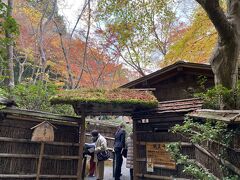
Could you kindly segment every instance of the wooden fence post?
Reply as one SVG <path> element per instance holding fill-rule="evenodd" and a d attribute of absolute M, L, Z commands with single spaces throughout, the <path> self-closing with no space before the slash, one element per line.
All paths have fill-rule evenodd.
<path fill-rule="evenodd" d="M 38 163 L 37 169 L 36 180 L 39 180 L 40 176 L 42 161 L 42 160 L 44 152 L 44 144 L 45 146 L 44 142 L 41 142 L 40 151 Z"/>

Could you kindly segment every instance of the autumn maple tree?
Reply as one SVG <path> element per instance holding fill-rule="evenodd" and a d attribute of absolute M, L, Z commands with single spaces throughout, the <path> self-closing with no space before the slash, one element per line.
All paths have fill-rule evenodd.
<path fill-rule="evenodd" d="M 84 6 L 77 19 L 75 26 L 72 30 L 68 30 L 63 16 L 58 14 L 59 7 L 56 1 L 50 1 L 44 0 L 40 2 L 36 1 L 18 0 L 14 0 L 14 6 L 9 9 L 6 3 L 1 1 L 1 17 L 3 20 L 0 25 L 1 33 L 0 37 L 1 42 L 0 57 L 1 66 L 0 70 L 1 76 L 1 81 L 11 80 L 11 85 L 24 83 L 37 84 L 39 80 L 44 83 L 48 82 L 52 82 L 61 87 L 69 89 L 84 87 L 105 87 L 109 88 L 118 86 L 122 83 L 126 82 L 126 77 L 124 73 L 124 69 L 109 52 L 104 51 L 104 47 L 99 44 L 97 38 L 94 38 L 95 34 L 90 34 L 91 27 L 93 29 L 92 13 L 90 1 L 86 1 Z M 7 58 L 7 47 L 13 49 L 11 58 Z M 17 33 L 12 31 L 15 27 L 19 27 L 19 36 L 16 38 Z M 11 62 L 11 72 L 9 70 L 7 62 Z M 10 34 L 13 38 L 5 37 L 5 34 Z M 82 25 L 83 21 L 88 27 Z M 8 15 L 10 10 L 12 14 Z"/>
<path fill-rule="evenodd" d="M 193 14 L 193 18 L 190 25 L 182 24 L 171 34 L 171 38 L 175 40 L 172 41 L 174 42 L 172 46 L 170 46 L 169 50 L 165 58 L 161 63 L 161 68 L 166 66 L 174 63 L 180 60 L 185 60 L 189 62 L 204 63 L 208 62 L 213 50 L 215 45 L 217 41 L 217 33 L 212 23 L 208 17 L 206 13 L 202 8 L 198 7 Z"/>

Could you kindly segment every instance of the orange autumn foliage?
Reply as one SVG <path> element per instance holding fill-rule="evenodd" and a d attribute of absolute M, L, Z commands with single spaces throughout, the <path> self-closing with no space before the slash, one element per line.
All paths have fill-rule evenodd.
<path fill-rule="evenodd" d="M 83 67 L 83 62 L 85 42 L 79 38 L 74 37 L 70 41 L 69 34 L 65 33 L 62 37 L 64 46 L 66 50 L 72 75 L 74 79 L 75 84 L 83 68 L 83 72 L 80 83 L 80 87 L 88 87 L 113 88 L 127 82 L 122 65 L 114 62 L 98 47 L 92 42 L 90 42 L 87 50 L 87 57 L 85 65 Z M 20 27 L 20 35 L 16 43 L 16 50 L 24 54 L 25 54 L 30 64 L 37 67 L 39 66 L 40 57 L 38 44 L 39 22 L 42 15 L 41 12 L 30 6 L 27 1 L 16 0 L 15 4 L 14 15 Z M 44 30 L 44 48 L 47 59 L 47 65 L 51 72 L 48 78 L 49 81 L 53 81 L 59 85 L 65 86 L 68 80 L 68 73 L 66 67 L 67 66 L 62 49 L 61 43 L 57 29 L 54 23 L 50 22 Z"/>

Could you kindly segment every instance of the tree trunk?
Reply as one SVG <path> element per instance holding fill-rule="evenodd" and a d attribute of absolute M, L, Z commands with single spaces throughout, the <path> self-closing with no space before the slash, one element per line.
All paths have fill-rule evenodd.
<path fill-rule="evenodd" d="M 73 80 L 73 75 L 70 62 L 69 63 L 69 58 L 68 53 L 64 45 L 63 37 L 61 36 L 63 36 L 61 31 L 59 27 L 57 22 L 54 19 L 54 22 L 58 31 L 59 36 L 61 45 L 62 53 L 63 51 L 64 58 L 66 65 L 66 67 L 68 75 L 67 87 L 70 89 L 73 89 L 74 79 Z M 71 46 L 71 45 L 72 44 L 68 45 Z"/>
<path fill-rule="evenodd" d="M 66 67 L 68 75 L 68 87 L 71 89 L 73 89 L 74 79 L 73 81 L 73 76 L 70 64 L 66 50 L 63 43 L 62 35 L 59 33 L 61 44 L 62 52 L 63 50 L 64 58 L 66 63 Z"/>
<path fill-rule="evenodd" d="M 217 45 L 211 58 L 210 62 L 214 75 L 215 83 L 216 85 L 220 84 L 225 87 L 229 89 L 235 90 L 237 85 L 238 75 L 238 69 L 240 50 L 240 0 L 227 0 L 227 13 L 225 14 L 219 3 L 220 0 L 196 0 L 203 8 L 206 12 L 214 25 L 217 31 L 219 36 Z M 229 105 L 228 102 L 224 102 L 222 97 L 219 97 L 219 104 L 221 109 L 225 108 Z M 235 107 L 227 107 L 230 108 L 237 108 Z M 235 104 L 236 107 L 236 101 Z"/>
<path fill-rule="evenodd" d="M 22 81 L 22 77 L 25 69 L 24 65 L 26 64 L 23 63 L 19 63 L 19 72 L 18 79 L 18 83 L 21 83 Z"/>
<path fill-rule="evenodd" d="M 80 82 L 82 78 L 85 67 L 85 65 L 87 61 L 87 57 L 88 53 L 87 55 L 88 47 L 90 30 L 91 22 L 91 7 L 90 0 L 88 0 L 87 4 L 88 10 L 87 28 L 87 31 L 85 43 L 84 52 L 83 56 L 82 69 L 81 69 L 77 79 L 77 81 L 75 85 L 75 89 L 77 89 L 79 86 Z"/>
<path fill-rule="evenodd" d="M 221 84 L 226 87 L 230 89 L 235 89 L 238 78 L 238 65 L 239 61 L 240 43 L 240 1 L 238 0 L 229 0 L 228 3 L 228 13 L 227 11 L 228 18 L 227 16 L 229 23 L 230 23 L 233 30 L 232 37 L 227 40 L 226 40 L 220 36 L 216 47 L 212 57 L 211 57 L 210 61 L 212 69 L 214 74 L 215 80 L 215 84 Z"/>
<path fill-rule="evenodd" d="M 7 72 L 8 76 L 8 78 L 7 82 L 10 89 L 14 88 L 15 85 L 14 80 L 14 70 L 13 53 L 13 49 L 12 34 L 8 31 L 10 30 L 6 30 L 5 35 L 6 33 L 6 38 L 10 41 L 7 44 L 6 48 L 7 52 L 8 68 Z M 8 4 L 7 17 L 11 17 L 12 15 L 13 4 L 13 0 L 8 0 Z"/>
<path fill-rule="evenodd" d="M 40 33 L 39 44 L 40 60 L 40 65 L 41 69 L 40 71 L 40 75 L 39 79 L 42 81 L 44 80 L 46 65 L 46 60 L 47 62 L 46 57 L 45 51 L 43 47 L 43 33 Z"/>
<path fill-rule="evenodd" d="M 55 1 L 46 1 L 45 8 L 43 9 L 43 13 L 39 23 L 39 34 L 38 41 L 40 57 L 40 65 L 41 69 L 40 71 L 40 75 L 39 79 L 42 81 L 44 80 L 45 76 L 46 67 L 47 61 L 46 53 L 44 47 L 44 40 L 45 30 L 47 26 L 52 19 L 56 11 L 57 7 L 57 0 L 53 0 Z M 50 4 L 51 2 L 52 4 L 51 11 L 49 16 L 47 17 L 45 17 L 47 13 L 48 8 Z M 44 23 L 44 21 L 46 18 L 47 20 Z"/>

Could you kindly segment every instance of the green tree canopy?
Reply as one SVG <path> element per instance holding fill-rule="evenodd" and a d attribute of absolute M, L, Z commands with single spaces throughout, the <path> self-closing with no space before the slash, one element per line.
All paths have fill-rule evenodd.
<path fill-rule="evenodd" d="M 172 0 L 140 0 L 136 1 L 118 0 L 100 0 L 98 4 L 98 20 L 105 24 L 104 34 L 108 40 L 110 47 L 119 54 L 126 64 L 130 66 L 142 75 L 144 75 L 146 68 L 152 64 L 152 53 L 156 51 L 160 52 L 159 59 L 165 56 L 168 48 L 170 44 L 170 39 L 169 39 L 171 31 L 176 24 L 176 15 L 173 8 Z"/>

